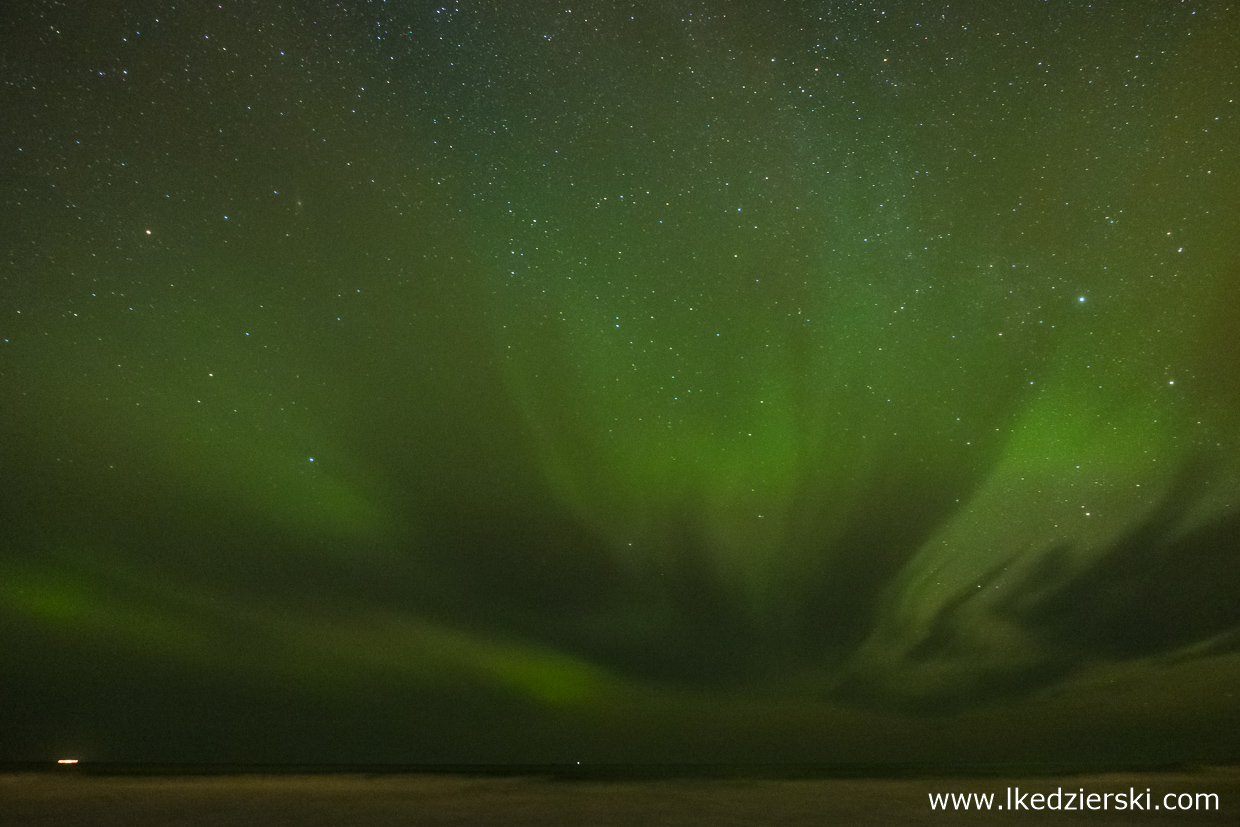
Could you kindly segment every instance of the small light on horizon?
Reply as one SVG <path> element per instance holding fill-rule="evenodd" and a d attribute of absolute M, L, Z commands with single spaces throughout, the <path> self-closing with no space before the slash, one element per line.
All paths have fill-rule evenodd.
<path fill-rule="evenodd" d="M 58 764 L 74 764 L 78 763 L 78 759 L 72 758 L 62 758 L 57 761 Z"/>

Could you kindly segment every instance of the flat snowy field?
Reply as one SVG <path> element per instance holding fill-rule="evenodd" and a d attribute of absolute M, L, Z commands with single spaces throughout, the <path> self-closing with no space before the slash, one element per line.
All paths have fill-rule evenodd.
<path fill-rule="evenodd" d="M 1179 773 L 1146 773 L 1014 778 L 969 778 L 758 780 L 557 781 L 552 779 L 409 775 L 328 775 L 176 777 L 94 776 L 82 774 L 24 773 L 0 775 L 0 825 L 123 825 L 130 827 L 149 825 L 264 825 L 268 827 L 283 825 L 487 825 L 556 827 L 560 825 L 784 825 L 873 824 L 923 825 L 950 823 L 999 824 L 1240 824 L 1240 768 L 1231 767 Z M 1107 811 L 1033 809 L 1033 793 L 1052 794 L 1059 788 L 1066 793 L 1112 793 Z M 972 793 L 994 795 L 990 812 L 931 809 L 932 794 Z M 1216 793 L 1211 810 L 1169 811 L 1159 804 L 1170 793 L 1172 802 L 1210 801 L 1197 793 Z M 1152 810 L 1116 810 L 1113 803 L 1121 792 L 1126 803 L 1133 794 Z M 1011 808 L 1007 788 L 1019 789 L 1029 810 Z"/>

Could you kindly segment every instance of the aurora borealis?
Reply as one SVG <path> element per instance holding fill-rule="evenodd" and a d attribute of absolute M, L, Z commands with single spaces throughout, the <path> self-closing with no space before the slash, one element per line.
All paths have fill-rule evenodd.
<path fill-rule="evenodd" d="M 1240 699 L 1240 17 L 1226 2 L 879 4 L 676 2 L 40 3 L 4 12 L 0 301 L 0 648 L 5 664 L 0 750 L 7 761 L 71 754 L 122 761 L 805 761 L 1236 761 Z"/>

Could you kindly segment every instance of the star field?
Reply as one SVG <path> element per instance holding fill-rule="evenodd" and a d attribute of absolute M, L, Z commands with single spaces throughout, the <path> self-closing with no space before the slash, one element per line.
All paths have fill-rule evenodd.
<path fill-rule="evenodd" d="M 751 4 L 721 2 L 72 4 L 42 0 L 9 14 L 4 53 L 0 340 L 0 645 L 17 668 L 4 755 L 16 761 L 71 747 L 119 760 L 450 761 L 623 760 L 945 761 L 949 752 L 1009 760 L 1067 756 L 1100 731 L 1106 760 L 1148 760 L 1163 745 L 1180 760 L 1235 760 L 1219 734 L 1236 721 L 1240 358 L 1238 342 L 1240 20 L 1225 3 Z M 1010 744 L 985 746 L 986 716 L 1000 707 L 1013 723 Z M 905 725 L 944 745 L 940 756 L 907 745 Z M 1117 675 L 1135 690 L 1120 704 L 1104 690 Z M 117 710 L 128 696 L 142 698 L 149 721 Z M 957 736 L 935 728 L 946 714 L 963 716 Z M 1053 745 L 1028 735 L 1050 717 Z M 69 685 L 91 689 L 68 710 Z"/>

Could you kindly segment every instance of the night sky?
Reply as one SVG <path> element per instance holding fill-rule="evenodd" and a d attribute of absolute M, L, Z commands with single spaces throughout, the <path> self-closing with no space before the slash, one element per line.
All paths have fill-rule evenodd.
<path fill-rule="evenodd" d="M 0 760 L 506 762 L 1087 762 L 1240 760 L 1240 68 L 1240 11 L 1227 2 L 602 2 L 33 2 L 4 4 L 0 27 Z"/>

